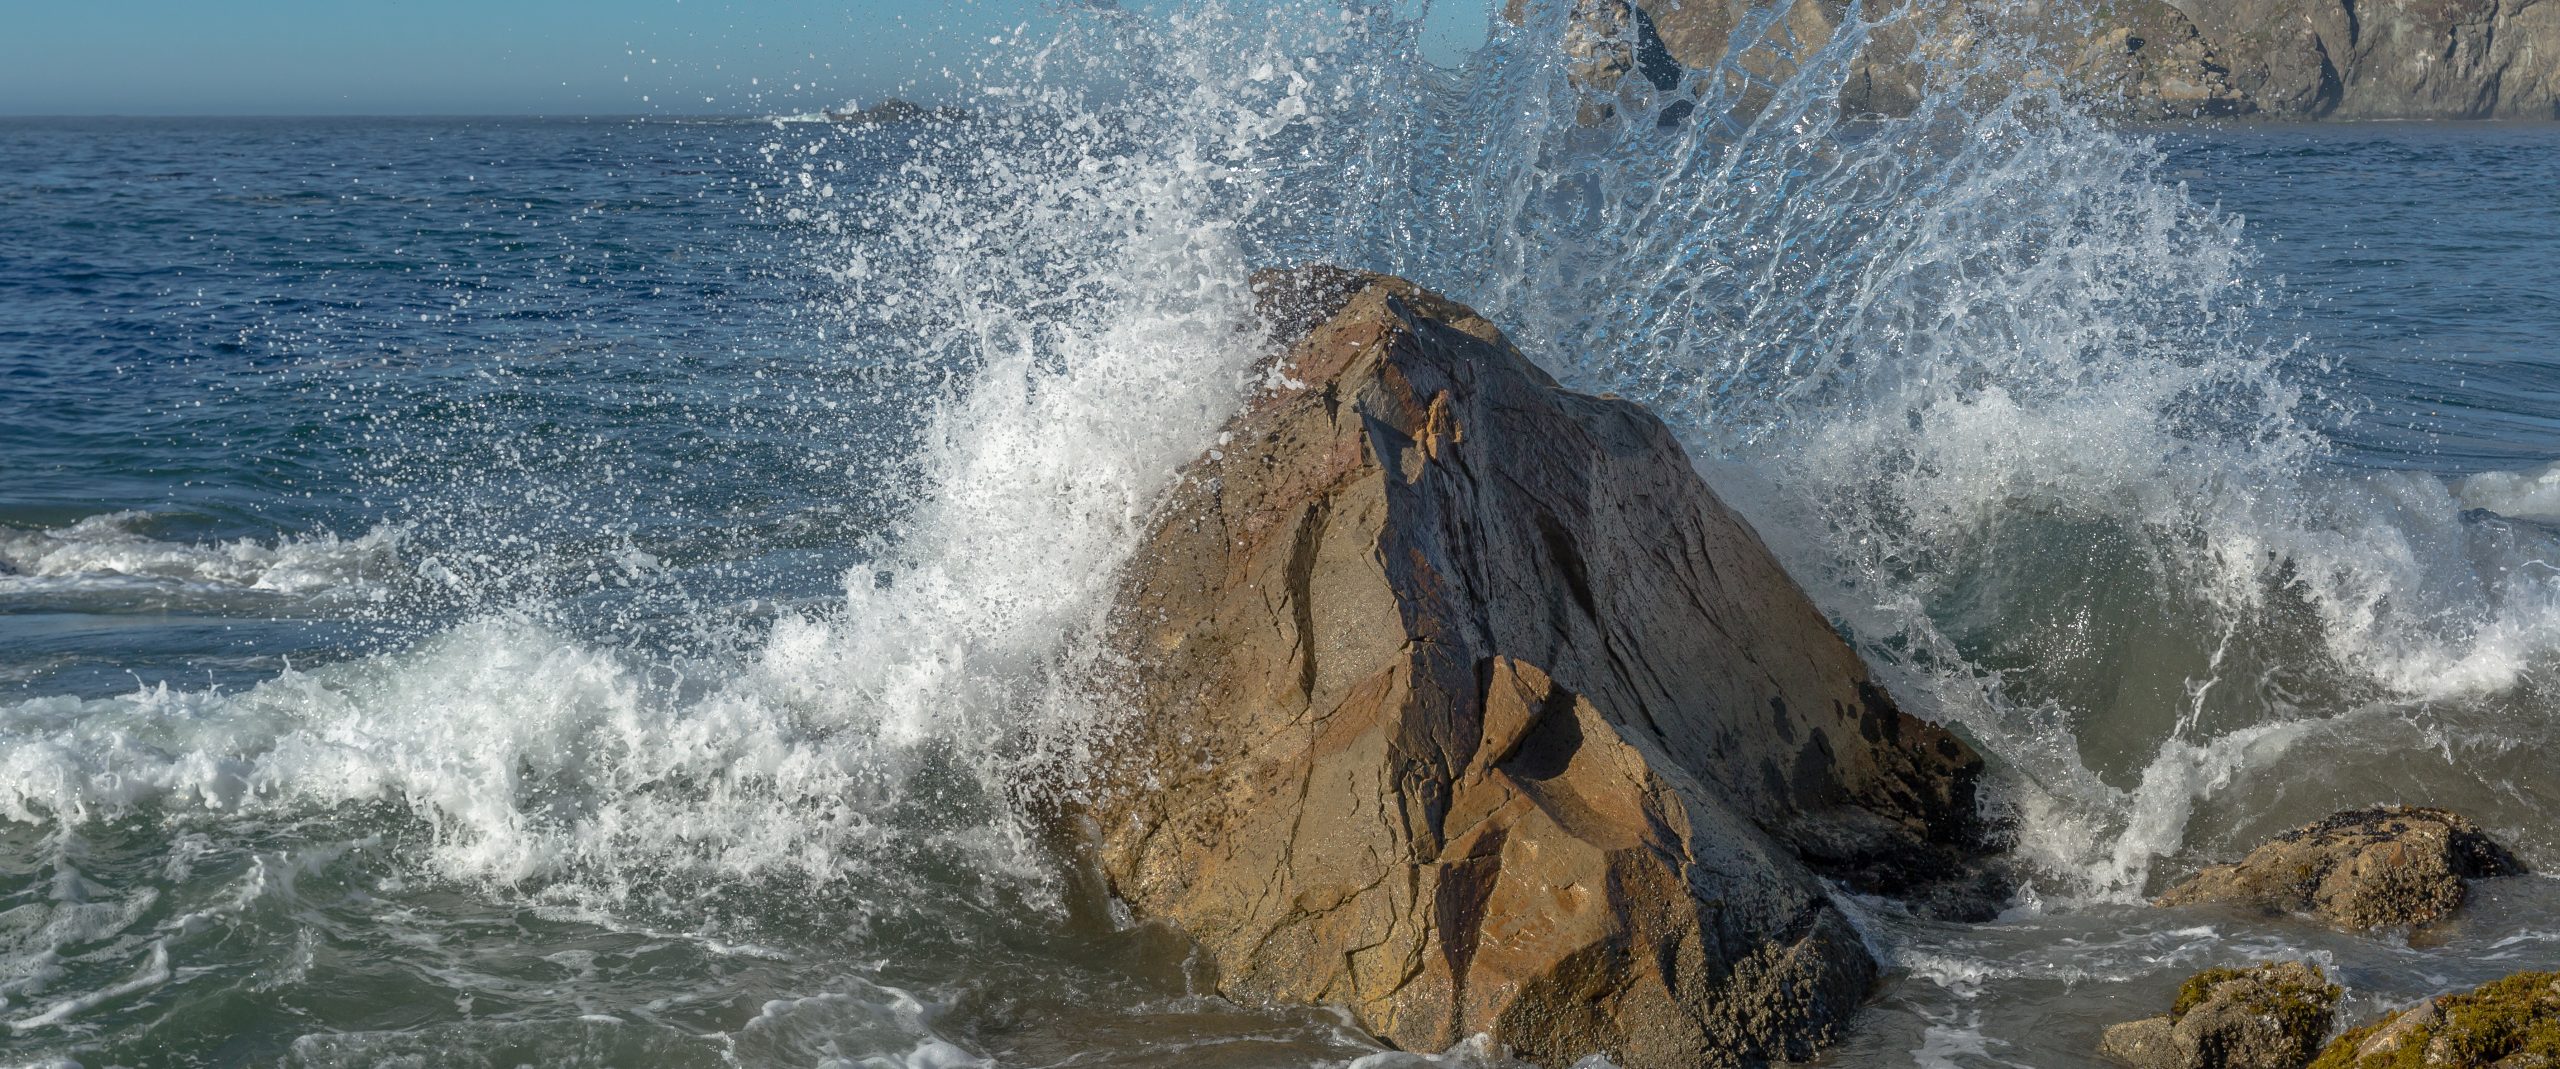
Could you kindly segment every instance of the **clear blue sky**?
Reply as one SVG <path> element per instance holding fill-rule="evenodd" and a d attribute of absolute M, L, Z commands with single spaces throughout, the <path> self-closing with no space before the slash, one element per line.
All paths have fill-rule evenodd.
<path fill-rule="evenodd" d="M 944 69 L 960 67 L 990 37 L 1023 24 L 1047 25 L 1039 0 L 229 0 L 0 0 L 0 115 L 382 114 L 619 114 L 772 113 L 904 92 L 931 99 L 951 90 Z M 1482 26 L 1484 0 L 1442 0 L 1432 13 L 1443 45 Z"/>

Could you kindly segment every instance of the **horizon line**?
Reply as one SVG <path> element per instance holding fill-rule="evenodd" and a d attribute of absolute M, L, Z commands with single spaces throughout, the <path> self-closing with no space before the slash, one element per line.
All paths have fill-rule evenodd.
<path fill-rule="evenodd" d="M 547 119 L 572 120 L 685 119 L 725 118 L 766 119 L 782 114 L 822 113 L 843 106 L 839 104 L 817 104 L 806 111 L 596 112 L 505 111 L 327 112 L 0 112 L 0 121 L 27 120 L 55 121 L 88 119 L 167 120 L 378 119 Z M 958 106 L 890 94 L 874 103 L 861 105 L 861 111 L 898 101 L 929 108 Z"/>

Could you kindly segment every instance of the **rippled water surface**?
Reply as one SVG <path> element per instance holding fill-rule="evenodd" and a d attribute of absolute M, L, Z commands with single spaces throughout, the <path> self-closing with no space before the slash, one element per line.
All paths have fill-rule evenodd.
<path fill-rule="evenodd" d="M 2285 285 L 2284 314 L 2269 317 L 2273 328 L 2299 330 L 2310 350 L 2345 363 L 2338 390 L 2358 415 L 2335 433 L 2358 461 L 2381 467 L 2415 467 L 2447 474 L 2530 469 L 2548 463 L 2560 430 L 2560 376 L 2553 369 L 2560 294 L 2549 267 L 2560 225 L 2560 132 L 2543 125 L 2382 123 L 2244 128 L 2221 132 L 2165 131 L 2173 178 L 2187 182 L 2198 196 L 2246 216 L 2264 271 Z"/>
<path fill-rule="evenodd" d="M 1178 943 L 1089 914 L 1018 807 L 1021 780 L 1072 768 L 1104 724 L 1061 674 L 1155 493 L 1243 395 L 1245 270 L 1317 257 L 1403 272 L 1481 306 L 1567 382 L 1652 403 L 1909 703 L 1963 726 L 1991 755 L 2035 885 L 2000 923 L 1946 928 L 1857 903 L 1894 976 L 1830 1065 L 2085 1065 L 2098 1028 L 2157 1008 L 2194 968 L 2284 952 L 2331 964 L 2358 1012 L 2560 959 L 2560 884 L 2509 880 L 2417 948 L 2239 917 L 2149 910 L 2139 896 L 2198 863 L 2347 804 L 2430 801 L 2471 811 L 2542 869 L 2560 868 L 2560 727 L 2560 129 L 2421 125 L 2110 130 L 2065 112 L 1947 96 L 1900 124 L 1842 123 L 1821 104 L 1841 57 L 1826 54 L 1748 103 L 1711 92 L 1667 124 L 1636 88 L 1598 122 L 1531 21 L 1455 72 L 1410 59 L 1413 26 L 1310 6 L 1074 24 L 1032 62 L 983 70 L 982 121 L 946 128 L 659 120 L 0 120 L 0 1017 L 7 1060 L 102 1065 L 1299 1065 L 1396 1062 L 1326 1012 L 1240 1008 L 1195 994 Z"/>

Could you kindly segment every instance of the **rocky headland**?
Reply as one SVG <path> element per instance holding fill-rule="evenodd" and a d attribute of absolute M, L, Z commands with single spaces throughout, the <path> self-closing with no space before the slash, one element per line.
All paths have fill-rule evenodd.
<path fill-rule="evenodd" d="M 1833 1039 L 1878 979 L 1878 967 L 1823 880 L 1980 914 L 1986 834 L 1974 805 L 1982 761 L 1960 737 L 1900 710 L 1749 528 L 1708 490 L 1668 428 L 1636 404 L 1563 390 L 1475 312 L 1392 277 L 1313 267 L 1256 277 L 1274 345 L 1262 388 L 1180 481 L 1126 574 L 1108 635 L 1116 660 L 1096 689 L 1131 712 L 1083 817 L 1102 878 L 1136 918 L 1172 925 L 1195 941 L 1217 992 L 1242 1001 L 1332 1005 L 1397 1047 L 1435 1052 L 1481 1032 L 1539 1064 L 1563 1066 L 1600 1053 L 1626 1069 L 1684 1069 L 1804 1059 Z"/>
<path fill-rule="evenodd" d="M 1905 14 L 1885 19 L 1854 59 L 1841 104 L 1852 112 L 1899 115 L 1948 79 L 1979 75 L 1978 53 L 1990 39 L 2036 42 L 2030 62 L 2003 78 L 2052 78 L 2098 109 L 2135 118 L 2248 117 L 2283 120 L 2560 119 L 2560 0 L 1912 0 Z M 1633 71 L 1668 89 L 1681 69 L 1723 69 L 1739 83 L 1782 75 L 1795 58 L 1828 44 L 1848 13 L 1843 0 L 1581 0 L 1577 7 L 1579 76 L 1600 85 Z M 1874 20 L 1896 6 L 1869 3 L 1864 14 Z M 1764 23 L 1778 28 L 1774 34 L 1738 33 Z"/>

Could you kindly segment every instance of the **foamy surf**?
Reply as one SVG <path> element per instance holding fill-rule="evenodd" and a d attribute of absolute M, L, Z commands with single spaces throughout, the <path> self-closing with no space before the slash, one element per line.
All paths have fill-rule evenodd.
<path fill-rule="evenodd" d="M 2455 486 L 2456 496 L 2464 507 L 2486 510 L 2506 517 L 2549 524 L 2560 523 L 2560 462 L 2535 469 L 2509 472 L 2485 472 L 2463 478 Z"/>
<path fill-rule="evenodd" d="M 349 591 L 386 581 L 396 573 L 404 531 L 382 526 L 350 539 L 331 534 L 203 542 L 166 541 L 150 535 L 156 517 L 147 512 L 128 510 L 90 516 L 63 526 L 43 529 L 0 528 L 0 592 L 17 595 L 159 585 L 203 591 L 231 591 L 290 596 Z"/>

